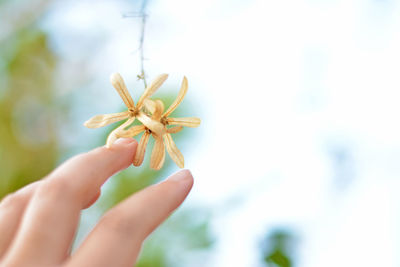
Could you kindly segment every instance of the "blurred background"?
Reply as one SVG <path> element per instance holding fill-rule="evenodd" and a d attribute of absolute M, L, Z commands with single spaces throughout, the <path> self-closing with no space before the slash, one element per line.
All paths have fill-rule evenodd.
<path fill-rule="evenodd" d="M 183 75 L 189 78 L 189 91 L 184 101 L 174 114 L 180 116 L 196 116 L 202 119 L 201 127 L 195 129 L 187 128 L 176 136 L 176 143 L 185 156 L 185 163 L 195 176 L 195 184 L 189 199 L 146 242 L 137 266 L 174 267 L 227 266 L 283 267 L 300 266 L 400 266 L 400 130 L 400 0 L 241 0 L 166 1 L 102 0 L 97 1 L 23 0 L 0 0 L 0 197 L 44 176 L 70 156 L 104 144 L 107 135 L 116 125 L 94 130 L 85 128 L 82 123 L 94 115 L 115 112 L 125 109 L 123 103 L 109 82 L 110 73 L 121 72 L 135 100 L 142 94 L 143 82 L 137 78 L 143 64 L 148 81 L 160 73 L 170 73 L 170 78 L 154 96 L 170 103 L 177 95 Z M 166 177 L 178 169 L 169 158 L 160 172 L 150 170 L 148 158 L 140 168 L 131 167 L 112 178 L 103 186 L 101 199 L 83 214 L 75 245 L 77 247 L 103 213 L 129 195 Z"/>

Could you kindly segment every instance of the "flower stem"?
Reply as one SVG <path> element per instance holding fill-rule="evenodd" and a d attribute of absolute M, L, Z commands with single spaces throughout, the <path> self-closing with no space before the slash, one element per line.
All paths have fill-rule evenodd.
<path fill-rule="evenodd" d="M 143 0 L 142 3 L 140 11 L 141 21 L 141 29 L 140 42 L 139 49 L 140 55 L 141 69 L 141 73 L 138 77 L 143 80 L 143 82 L 146 89 L 147 87 L 146 76 L 144 68 L 144 44 L 145 30 L 147 15 L 145 12 L 147 4 L 147 0 Z"/>

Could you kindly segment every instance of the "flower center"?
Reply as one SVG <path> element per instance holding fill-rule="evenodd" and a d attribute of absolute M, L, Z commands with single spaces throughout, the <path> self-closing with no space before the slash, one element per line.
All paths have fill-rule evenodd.
<path fill-rule="evenodd" d="M 134 117 L 138 115 L 139 111 L 138 113 L 138 110 L 134 109 L 128 109 L 128 110 L 130 113 L 130 117 Z"/>
<path fill-rule="evenodd" d="M 164 126 L 168 125 L 167 118 L 163 116 L 160 120 L 160 121 Z"/>

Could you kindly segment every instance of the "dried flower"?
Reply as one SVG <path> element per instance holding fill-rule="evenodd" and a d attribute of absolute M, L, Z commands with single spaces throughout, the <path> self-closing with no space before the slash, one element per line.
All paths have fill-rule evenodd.
<path fill-rule="evenodd" d="M 180 105 L 188 89 L 188 82 L 186 77 L 184 77 L 179 94 L 175 100 L 168 109 L 164 113 L 164 103 L 160 100 L 152 100 L 148 98 L 163 84 L 169 75 L 163 74 L 155 79 L 145 91 L 135 106 L 122 78 L 118 73 L 111 76 L 111 82 L 121 97 L 128 108 L 126 112 L 102 115 L 98 115 L 85 122 L 85 126 L 89 128 L 98 128 L 127 118 L 125 122 L 110 133 L 107 139 L 107 148 L 117 139 L 121 137 L 133 137 L 143 132 L 133 162 L 134 166 L 140 166 L 143 161 L 146 149 L 150 136 L 153 136 L 155 141 L 150 162 L 150 167 L 157 170 L 161 169 L 165 160 L 165 149 L 174 161 L 180 168 L 184 168 L 184 158 L 172 138 L 171 134 L 176 133 L 182 130 L 183 126 L 190 127 L 196 127 L 200 125 L 200 119 L 195 117 L 185 118 L 173 118 L 168 116 Z M 142 124 L 133 126 L 126 130 L 134 121 L 136 117 Z M 168 127 L 175 124 L 177 126 Z"/>
<path fill-rule="evenodd" d="M 188 90 L 188 82 L 186 77 L 184 77 L 179 94 L 175 100 L 165 112 L 163 102 L 160 100 L 153 101 L 149 100 L 146 104 L 153 114 L 150 120 L 142 121 L 143 125 L 133 127 L 128 130 L 121 132 L 121 135 L 126 137 L 131 136 L 135 136 L 144 130 L 134 161 L 134 165 L 138 164 L 137 166 L 141 164 L 143 160 L 146 146 L 150 135 L 152 135 L 155 140 L 155 142 L 150 162 L 150 167 L 157 170 L 162 167 L 165 159 L 165 148 L 174 161 L 180 168 L 184 168 L 184 157 L 173 140 L 171 134 L 176 133 L 182 130 L 183 126 L 190 127 L 196 127 L 200 125 L 200 119 L 195 117 L 185 118 L 176 118 L 168 117 L 179 105 L 182 101 Z M 179 125 L 170 128 L 166 127 L 170 125 Z"/>
<path fill-rule="evenodd" d="M 97 128 L 105 126 L 112 123 L 127 119 L 127 121 L 118 127 L 110 133 L 107 139 L 106 146 L 109 147 L 120 137 L 119 132 L 125 129 L 133 123 L 136 118 L 143 123 L 143 121 L 147 121 L 149 119 L 147 115 L 142 110 L 146 101 L 164 82 L 168 78 L 168 74 L 162 74 L 157 77 L 145 90 L 143 94 L 135 106 L 134 102 L 127 88 L 123 79 L 119 73 L 116 73 L 111 75 L 110 79 L 112 84 L 124 102 L 128 109 L 128 110 L 123 112 L 110 114 L 101 115 L 97 115 L 93 117 L 84 123 L 85 126 L 89 128 Z"/>

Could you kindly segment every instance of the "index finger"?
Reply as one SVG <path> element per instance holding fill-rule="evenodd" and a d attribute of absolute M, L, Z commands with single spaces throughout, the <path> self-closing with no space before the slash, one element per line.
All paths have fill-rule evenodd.
<path fill-rule="evenodd" d="M 89 152 L 78 155 L 68 160 L 62 165 L 51 173 L 46 179 L 51 183 L 57 183 L 67 187 L 71 191 L 75 193 L 74 197 L 83 198 L 82 201 L 86 203 L 95 196 L 99 189 L 105 182 L 108 178 L 119 171 L 128 167 L 132 164 L 137 145 L 136 139 L 131 138 L 123 138 L 118 140 L 112 147 L 106 148 L 105 146 L 97 148 Z"/>
<path fill-rule="evenodd" d="M 95 196 L 104 182 L 113 174 L 129 166 L 132 162 L 136 150 L 137 142 L 131 138 L 123 139 L 109 148 L 102 147 L 72 158 L 63 164 L 43 180 L 35 192 L 26 210 L 21 226 L 11 247 L 5 258 L 5 263 L 14 266 L 21 266 L 30 265 L 35 266 L 56 265 L 61 263 L 67 257 L 79 220 L 80 212 L 86 203 Z"/>

